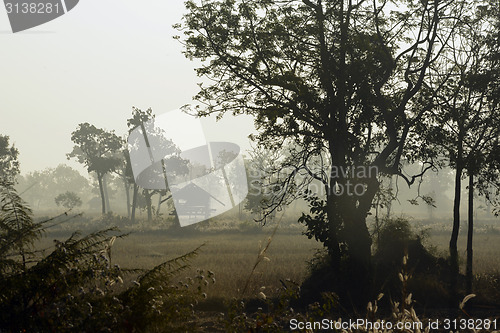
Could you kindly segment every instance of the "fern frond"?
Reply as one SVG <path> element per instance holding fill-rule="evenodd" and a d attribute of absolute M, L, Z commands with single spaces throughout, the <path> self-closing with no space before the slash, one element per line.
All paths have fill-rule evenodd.
<path fill-rule="evenodd" d="M 160 264 L 155 267 L 147 272 L 139 278 L 139 283 L 148 285 L 160 281 L 170 281 L 170 278 L 190 267 L 188 263 L 190 260 L 198 255 L 201 249 L 205 244 L 205 243 L 195 249 L 183 255 Z"/>

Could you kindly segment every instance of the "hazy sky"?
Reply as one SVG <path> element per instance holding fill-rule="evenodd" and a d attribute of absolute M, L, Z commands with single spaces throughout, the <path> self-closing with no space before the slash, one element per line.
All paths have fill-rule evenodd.
<path fill-rule="evenodd" d="M 182 45 L 171 37 L 180 33 L 172 28 L 172 24 L 180 22 L 185 9 L 182 0 L 82 0 L 75 8 L 62 17 L 24 32 L 12 34 L 5 8 L 0 8 L 0 134 L 8 135 L 19 150 L 22 173 L 56 166 L 62 162 L 82 170 L 76 162 L 67 161 L 66 156 L 72 149 L 71 134 L 80 122 L 88 122 L 96 126 L 115 131 L 120 136 L 127 132 L 126 119 L 130 117 L 133 105 L 144 110 L 151 106 L 157 116 L 191 102 L 198 88 L 196 83 L 202 81 L 194 73 L 197 63 L 187 60 L 182 54 Z M 249 134 L 253 126 L 250 118 L 238 119 L 232 127 L 239 136 Z M 229 139 L 234 135 L 227 133 Z"/>

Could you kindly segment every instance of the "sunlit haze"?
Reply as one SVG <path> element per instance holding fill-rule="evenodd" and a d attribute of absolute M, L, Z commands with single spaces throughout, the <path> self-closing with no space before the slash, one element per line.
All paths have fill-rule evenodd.
<path fill-rule="evenodd" d="M 171 26 L 180 22 L 185 9 L 182 1 L 174 1 L 86 0 L 79 3 L 77 7 L 58 19 L 26 31 L 13 34 L 5 10 L 0 9 L 0 42 L 2 46 L 0 57 L 0 71 L 2 78 L 0 85 L 0 134 L 8 135 L 20 152 L 21 174 L 65 163 L 83 172 L 82 166 L 75 161 L 67 161 L 66 156 L 72 149 L 71 134 L 80 123 L 86 122 L 107 130 L 114 130 L 120 137 L 127 133 L 126 119 L 131 116 L 132 106 L 145 110 L 151 106 L 156 116 L 190 103 L 199 88 L 196 84 L 202 80 L 196 76 L 194 69 L 199 63 L 190 61 L 183 56 L 181 44 L 171 37 L 180 33 Z M 243 133 L 250 134 L 253 124 L 250 118 L 240 119 L 232 127 L 239 137 Z"/>

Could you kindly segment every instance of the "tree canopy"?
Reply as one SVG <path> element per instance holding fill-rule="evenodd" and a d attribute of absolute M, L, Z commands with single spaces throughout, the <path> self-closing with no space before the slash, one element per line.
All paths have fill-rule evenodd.
<path fill-rule="evenodd" d="M 295 143 L 281 164 L 288 168 L 287 174 L 277 178 L 285 189 L 280 197 L 272 204 L 276 207 L 287 203 L 287 196 L 303 192 L 311 201 L 311 217 L 305 221 L 313 236 L 322 240 L 329 251 L 333 267 L 340 269 L 342 257 L 346 257 L 351 273 L 351 297 L 363 302 L 369 283 L 365 277 L 370 275 L 371 239 L 365 222 L 380 184 L 380 175 L 399 175 L 410 185 L 422 174 L 408 175 L 403 172 L 404 163 L 415 161 L 415 150 L 424 149 L 415 139 L 419 126 L 435 106 L 428 90 L 434 80 L 432 66 L 439 61 L 448 39 L 459 23 L 458 19 L 467 9 L 464 2 L 436 1 L 397 1 L 393 7 L 390 1 L 340 1 L 312 0 L 292 1 L 262 0 L 249 2 L 242 0 L 210 0 L 198 4 L 191 0 L 186 3 L 188 11 L 178 28 L 183 32 L 184 52 L 187 58 L 202 60 L 202 65 L 195 71 L 214 83 L 203 85 L 195 98 L 201 103 L 195 107 L 199 115 L 217 114 L 221 118 L 225 113 L 253 115 L 259 133 L 255 138 L 258 144 L 273 149 L 281 149 L 288 143 Z M 324 193 L 307 192 L 307 182 L 301 182 L 302 188 L 295 186 L 298 175 L 321 181 L 324 187 Z M 369 169 L 374 166 L 378 171 L 361 177 L 353 171 L 358 167 Z M 364 188 L 362 195 L 351 195 L 342 190 L 349 186 Z M 433 155 L 429 155 L 430 161 L 421 173 L 431 168 Z"/>
<path fill-rule="evenodd" d="M 9 136 L 1 135 L 0 133 L 0 177 L 7 181 L 14 182 L 16 177 L 20 172 L 18 159 L 19 151 L 14 146 L 9 144 Z"/>
<path fill-rule="evenodd" d="M 114 171 L 121 163 L 121 158 L 119 151 L 123 144 L 122 140 L 112 131 L 109 132 L 88 123 L 81 123 L 78 127 L 72 134 L 71 139 L 75 144 L 71 153 L 67 154 L 68 159 L 75 158 L 87 168 L 88 172 L 95 172 L 98 179 L 102 205 L 102 213 L 104 214 L 106 211 L 105 189 L 103 183 L 104 176 L 108 173 Z"/>
<path fill-rule="evenodd" d="M 84 201 L 89 200 L 91 188 L 88 179 L 83 176 L 76 170 L 63 163 L 54 168 L 49 168 L 39 171 L 34 171 L 24 175 L 20 176 L 17 187 L 25 200 L 34 208 L 39 209 L 47 209 L 54 208 L 54 196 L 65 192 L 70 188 Z"/>

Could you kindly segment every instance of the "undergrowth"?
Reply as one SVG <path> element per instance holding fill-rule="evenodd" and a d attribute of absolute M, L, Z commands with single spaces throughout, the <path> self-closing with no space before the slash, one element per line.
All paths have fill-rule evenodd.
<path fill-rule="evenodd" d="M 200 252 L 201 246 L 186 254 L 163 263 L 150 270 L 126 269 L 112 263 L 112 246 L 117 239 L 127 236 L 113 227 L 85 235 L 75 232 L 65 241 L 55 241 L 54 247 L 47 255 L 33 245 L 55 221 L 50 219 L 34 223 L 31 211 L 10 184 L 1 183 L 0 190 L 0 286 L 0 331 L 5 332 L 162 332 L 186 331 L 191 329 L 194 313 L 193 308 L 197 301 L 206 296 L 205 289 L 215 281 L 213 272 L 198 270 L 195 276 L 178 279 L 179 274 L 189 268 L 189 261 Z M 125 276 L 130 274 L 138 275 L 129 287 L 123 284 Z"/>
<path fill-rule="evenodd" d="M 76 231 L 64 241 L 55 241 L 54 246 L 47 251 L 38 250 L 35 245 L 50 226 L 73 218 L 66 214 L 57 219 L 50 219 L 34 222 L 32 212 L 9 183 L 0 185 L 0 286 L 0 332 L 189 332 L 200 331 L 198 315 L 196 311 L 198 302 L 207 297 L 205 289 L 215 282 L 214 272 L 199 269 L 193 274 L 180 274 L 189 271 L 190 261 L 201 251 L 201 246 L 183 255 L 165 262 L 149 270 L 123 268 L 113 262 L 112 251 L 114 243 L 127 235 L 114 228 L 109 228 L 84 235 Z M 257 267 L 264 261 L 270 261 L 267 252 L 276 231 L 277 225 L 265 245 L 260 247 L 257 257 L 242 292 L 242 297 L 227 304 L 225 314 L 218 317 L 213 330 L 231 332 L 289 332 L 291 321 L 315 323 L 326 318 L 334 325 L 350 319 L 364 318 L 371 323 L 387 322 L 409 324 L 404 330 L 389 329 L 384 332 L 427 332 L 425 326 L 412 325 L 421 322 L 415 310 L 416 303 L 411 293 L 413 277 L 419 277 L 415 264 L 406 252 L 400 263 L 388 262 L 386 267 L 398 267 L 393 285 L 399 284 L 399 288 L 390 290 L 391 295 L 379 294 L 361 313 L 350 313 L 344 308 L 337 293 L 331 291 L 320 293 L 320 300 L 312 302 L 305 307 L 295 308 L 302 296 L 301 286 L 289 279 L 282 280 L 276 297 L 267 297 L 264 286 L 255 293 L 248 287 Z M 338 331 L 346 332 L 381 332 L 364 324 Z M 465 303 L 476 295 L 467 295 L 460 305 L 461 315 L 466 316 Z M 428 258 L 435 264 L 425 252 L 419 252 L 418 265 L 424 264 L 422 258 Z M 378 311 L 383 298 L 391 311 Z M 477 277 L 478 283 L 489 284 L 486 277 Z M 409 239 L 409 245 L 413 241 L 420 250 L 419 239 Z M 317 269 L 326 263 L 318 261 L 312 264 Z M 135 280 L 130 283 L 123 283 L 128 277 Z M 387 248 L 388 252 L 398 255 L 394 250 Z"/>

